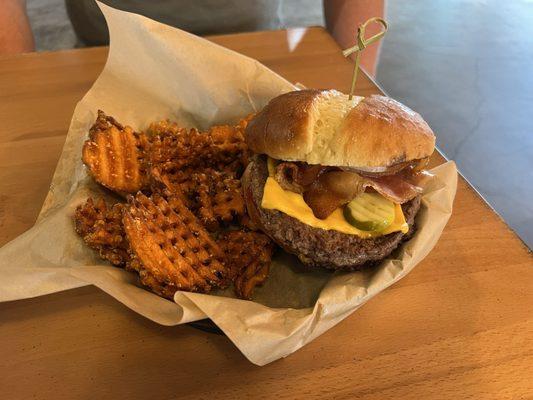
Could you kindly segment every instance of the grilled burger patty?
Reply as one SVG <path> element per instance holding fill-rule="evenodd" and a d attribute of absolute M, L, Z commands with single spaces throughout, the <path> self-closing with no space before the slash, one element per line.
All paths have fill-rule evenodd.
<path fill-rule="evenodd" d="M 286 251 L 296 255 L 305 266 L 322 267 L 335 270 L 354 270 L 361 269 L 385 258 L 404 240 L 408 239 L 414 231 L 414 219 L 420 207 L 420 196 L 402 205 L 402 209 L 409 227 L 409 233 L 397 232 L 374 238 L 366 239 L 332 230 L 325 230 L 309 226 L 277 210 L 263 209 L 261 205 L 265 183 L 268 176 L 268 170 L 265 156 L 254 156 L 243 177 L 243 189 L 248 211 L 253 221 L 280 246 Z"/>

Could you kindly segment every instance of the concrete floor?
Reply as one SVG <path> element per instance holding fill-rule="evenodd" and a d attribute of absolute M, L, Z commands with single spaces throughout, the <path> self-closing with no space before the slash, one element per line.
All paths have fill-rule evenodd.
<path fill-rule="evenodd" d="M 68 49 L 76 47 L 77 40 L 66 11 L 64 0 L 27 0 L 27 9 L 34 36 L 37 51 L 51 51 L 64 49 Z"/>
<path fill-rule="evenodd" d="M 387 2 L 387 11 L 390 28 L 383 45 L 377 80 L 388 93 L 421 113 L 437 133 L 439 147 L 447 157 L 456 161 L 461 172 L 491 205 L 531 248 L 533 243 L 533 3 L 529 0 L 516 0 L 505 2 L 494 0 L 395 0 Z M 28 0 L 28 8 L 38 50 L 53 50 L 76 47 L 76 39 L 65 12 L 63 0 Z M 317 25 L 322 23 L 320 0 L 304 0 L 285 0 L 285 18 L 279 18 L 287 26 Z"/>
<path fill-rule="evenodd" d="M 421 113 L 437 134 L 437 144 L 447 157 L 456 161 L 461 172 L 491 205 L 531 248 L 533 244 L 533 21 L 533 2 L 525 0 L 502 1 L 490 0 L 421 0 L 399 1 L 389 1 L 388 17 L 392 25 L 385 41 L 378 71 L 378 80 L 391 97 L 397 98 Z"/>

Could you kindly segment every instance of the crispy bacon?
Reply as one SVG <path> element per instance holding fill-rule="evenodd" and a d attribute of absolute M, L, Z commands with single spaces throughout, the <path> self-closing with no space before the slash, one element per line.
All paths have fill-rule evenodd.
<path fill-rule="evenodd" d="M 325 219 L 337 208 L 347 203 L 368 188 L 371 188 L 392 201 L 401 204 L 411 200 L 422 192 L 422 187 L 427 179 L 431 174 L 423 170 L 427 160 L 418 160 L 415 162 L 403 163 L 400 169 L 396 168 L 391 169 L 388 175 L 381 174 L 371 174 L 346 170 L 335 167 L 327 167 L 296 162 L 282 162 L 276 167 L 275 178 L 284 189 L 302 194 L 305 201 L 312 210 L 314 215 L 320 219 Z"/>
<path fill-rule="evenodd" d="M 334 170 L 323 172 L 314 182 L 307 186 L 303 194 L 304 201 L 308 204 L 317 218 L 324 219 L 328 217 L 336 208 L 349 202 L 364 190 L 365 179 L 355 173 L 343 171 Z"/>
<path fill-rule="evenodd" d="M 329 168 L 318 165 L 310 165 L 305 163 L 287 162 L 282 162 L 276 166 L 275 178 L 282 188 L 298 193 L 302 194 L 305 188 L 313 183 L 319 176 L 323 172 Z"/>

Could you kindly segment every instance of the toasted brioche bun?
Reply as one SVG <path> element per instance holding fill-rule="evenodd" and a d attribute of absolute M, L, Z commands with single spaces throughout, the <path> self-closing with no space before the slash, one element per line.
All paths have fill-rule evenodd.
<path fill-rule="evenodd" d="M 383 171 L 396 164 L 426 158 L 432 154 L 435 144 L 435 137 L 431 129 L 419 114 L 398 102 L 387 97 L 375 95 L 368 97 L 355 97 L 351 100 L 344 94 L 335 90 L 317 90 L 311 89 L 286 93 L 271 100 L 257 116 L 251 120 L 246 129 L 246 140 L 249 146 L 254 152 L 267 155 L 273 158 L 290 161 L 302 161 L 312 164 L 345 167 L 374 172 Z"/>

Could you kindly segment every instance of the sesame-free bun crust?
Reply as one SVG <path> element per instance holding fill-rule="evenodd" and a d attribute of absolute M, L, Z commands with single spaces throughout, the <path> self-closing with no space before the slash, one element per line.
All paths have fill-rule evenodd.
<path fill-rule="evenodd" d="M 426 158 L 432 154 L 435 144 L 435 137 L 431 129 L 419 114 L 398 102 L 385 96 L 374 95 L 365 98 L 357 97 L 349 100 L 347 95 L 334 90 L 301 90 L 287 93 L 272 99 L 267 105 L 248 125 L 246 131 L 246 139 L 249 146 L 254 152 L 267 155 L 273 158 L 290 161 L 301 161 L 328 166 L 337 166 L 379 172 L 399 163 Z"/>

